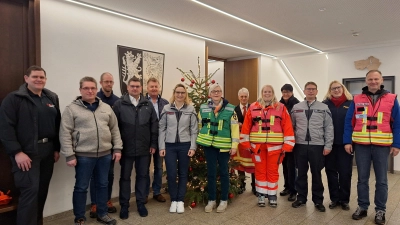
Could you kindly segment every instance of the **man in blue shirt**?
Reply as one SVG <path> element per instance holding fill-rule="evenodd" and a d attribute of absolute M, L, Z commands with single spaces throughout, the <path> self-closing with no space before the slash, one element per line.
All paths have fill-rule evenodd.
<path fill-rule="evenodd" d="M 120 98 L 113 94 L 113 88 L 114 82 L 112 74 L 108 72 L 104 72 L 100 78 L 100 82 L 101 88 L 99 92 L 97 92 L 97 96 L 105 103 L 113 107 L 114 103 Z M 111 162 L 108 177 L 108 200 L 107 204 L 108 208 L 108 213 L 114 213 L 118 211 L 116 209 L 113 205 L 111 201 L 112 188 L 114 179 L 114 165 L 115 161 L 111 159 Z M 97 218 L 96 209 L 96 200 L 95 179 L 94 175 L 91 179 L 90 186 L 91 203 L 90 218 Z"/>

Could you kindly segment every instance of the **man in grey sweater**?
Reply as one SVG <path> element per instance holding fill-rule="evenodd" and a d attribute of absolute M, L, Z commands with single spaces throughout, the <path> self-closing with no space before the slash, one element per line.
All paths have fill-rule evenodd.
<path fill-rule="evenodd" d="M 292 203 L 292 207 L 297 208 L 305 204 L 307 200 L 308 190 L 308 179 L 307 175 L 309 166 L 312 174 L 312 200 L 314 203 L 317 210 L 321 212 L 325 212 L 325 208 L 323 204 L 323 194 L 324 188 L 322 183 L 321 172 L 324 166 L 325 155 L 329 154 L 332 148 L 333 140 L 334 136 L 333 131 L 333 126 L 331 113 L 328 106 L 316 100 L 316 96 L 318 92 L 317 85 L 313 82 L 307 82 L 305 86 L 304 93 L 306 96 L 305 101 L 299 103 L 294 106 L 291 112 L 291 116 L 295 132 L 296 145 L 293 150 L 294 153 L 296 166 L 298 170 L 298 176 L 296 181 L 297 195 L 297 200 Z"/>
<path fill-rule="evenodd" d="M 91 77 L 85 77 L 80 80 L 80 96 L 66 107 L 61 120 L 60 135 L 61 153 L 66 157 L 67 165 L 71 167 L 75 167 L 76 175 L 76 181 L 73 194 L 73 209 L 75 217 L 75 225 L 85 224 L 86 219 L 85 212 L 88 185 L 93 174 L 96 178 L 95 182 L 96 190 L 97 216 L 97 221 L 106 224 L 116 225 L 116 220 L 109 217 L 107 213 L 108 172 L 112 158 L 117 163 L 121 157 L 122 142 L 118 126 L 118 121 L 111 107 L 96 97 L 97 89 L 97 83 L 95 79 Z M 110 153 L 113 148 L 113 154 Z"/>

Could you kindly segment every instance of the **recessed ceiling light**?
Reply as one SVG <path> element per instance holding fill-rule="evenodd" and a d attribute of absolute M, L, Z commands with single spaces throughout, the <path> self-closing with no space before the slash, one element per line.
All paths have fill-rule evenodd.
<path fill-rule="evenodd" d="M 344 23 L 342 22 L 338 22 L 339 25 L 342 25 Z"/>
<path fill-rule="evenodd" d="M 352 32 L 352 36 L 354 37 L 358 37 L 359 36 L 359 32 Z"/>
<path fill-rule="evenodd" d="M 326 8 L 320 8 L 319 11 L 321 12 L 326 11 Z"/>

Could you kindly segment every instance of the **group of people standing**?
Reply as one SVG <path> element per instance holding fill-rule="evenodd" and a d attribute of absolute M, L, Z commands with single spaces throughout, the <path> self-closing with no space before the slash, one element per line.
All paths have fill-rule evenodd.
<path fill-rule="evenodd" d="M 85 224 L 86 191 L 90 188 L 92 205 L 89 216 L 104 224 L 116 224 L 116 220 L 107 215 L 117 211 L 110 201 L 114 176 L 114 163 L 119 162 L 121 166 L 119 188 L 120 219 L 129 218 L 132 170 L 135 165 L 135 190 L 137 211 L 142 218 L 149 214 L 145 206 L 148 200 L 150 184 L 149 168 L 152 156 L 154 161 L 153 198 L 161 203 L 167 200 L 160 194 L 163 158 L 165 158 L 169 193 L 171 198 L 170 213 L 183 213 L 190 158 L 194 155 L 198 145 L 203 146 L 207 164 L 208 200 L 204 212 L 224 212 L 227 208 L 230 182 L 228 163 L 231 157 L 241 163 L 238 167 L 242 193 L 245 189 L 245 172 L 251 173 L 252 191 L 257 197 L 259 206 L 264 208 L 267 199 L 269 207 L 277 207 L 279 165 L 283 164 L 285 187 L 279 194 L 287 197 L 295 209 L 307 203 L 308 189 L 308 169 L 312 175 L 312 200 L 317 210 L 324 213 L 322 176 L 321 171 L 325 166 L 331 202 L 329 208 L 341 206 L 344 211 L 349 209 L 353 153 L 356 159 L 358 174 L 357 192 L 358 207 L 351 217 L 356 220 L 366 217 L 369 204 L 369 181 L 371 161 L 376 175 L 375 210 L 375 223 L 384 225 L 388 191 L 387 172 L 389 154 L 396 156 L 400 150 L 400 112 L 396 96 L 383 89 L 381 72 L 377 70 L 369 71 L 366 76 L 367 85 L 361 94 L 353 98 L 344 85 L 337 81 L 332 81 L 322 103 L 317 100 L 317 83 L 307 82 L 304 88 L 305 100 L 301 102 L 293 96 L 293 85 L 285 84 L 281 89 L 282 97 L 279 102 L 272 85 L 264 85 L 256 102 L 248 104 L 249 91 L 244 87 L 237 92 L 240 104 L 236 107 L 223 98 L 223 89 L 218 83 L 209 86 L 209 97 L 197 113 L 190 101 L 186 87 L 180 83 L 175 86 L 169 102 L 159 95 L 160 86 L 157 79 L 151 77 L 147 82 L 147 95 L 143 96 L 141 80 L 134 77 L 128 81 L 126 94 L 119 98 L 112 93 L 114 81 L 111 73 L 103 73 L 100 78 L 101 89 L 98 93 L 97 81 L 91 77 L 82 78 L 79 84 L 80 96 L 67 106 L 61 116 L 57 95 L 44 87 L 47 79 L 45 69 L 33 65 L 27 71 L 24 84 L 16 91 L 11 93 L 3 100 L 0 110 L 0 138 L 12 162 L 15 182 L 21 193 L 19 198 L 17 224 L 42 224 L 43 210 L 54 165 L 58 160 L 60 151 L 65 156 L 67 165 L 75 168 L 76 178 L 73 195 L 74 224 Z M 221 198 L 217 208 L 217 170 L 221 183 Z"/>

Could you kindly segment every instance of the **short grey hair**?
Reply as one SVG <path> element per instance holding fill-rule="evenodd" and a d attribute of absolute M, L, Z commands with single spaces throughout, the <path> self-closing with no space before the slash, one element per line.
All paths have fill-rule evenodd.
<path fill-rule="evenodd" d="M 210 85 L 208 93 L 209 96 L 213 90 L 218 87 L 220 87 L 222 92 L 223 92 L 223 90 L 222 86 L 221 86 L 217 83 Z"/>
<path fill-rule="evenodd" d="M 243 87 L 238 91 L 238 96 L 240 96 L 240 93 L 248 94 L 247 95 L 249 98 L 249 92 L 247 88 Z"/>

